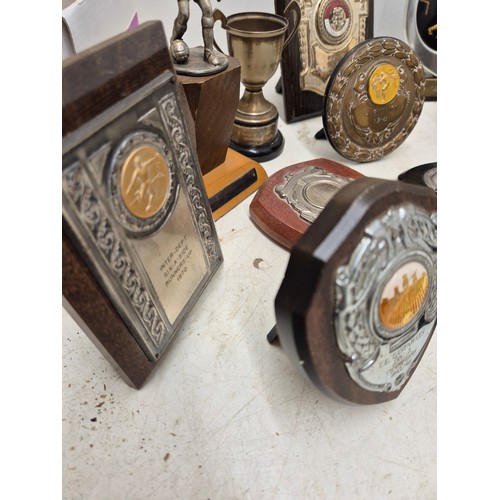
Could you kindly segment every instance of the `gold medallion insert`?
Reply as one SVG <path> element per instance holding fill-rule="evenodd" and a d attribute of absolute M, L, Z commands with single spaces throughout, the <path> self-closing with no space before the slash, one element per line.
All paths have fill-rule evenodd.
<path fill-rule="evenodd" d="M 382 105 L 391 101 L 397 94 L 400 84 L 400 76 L 396 67 L 391 64 L 381 64 L 374 69 L 369 78 L 368 89 L 369 97 L 374 104 Z"/>
<path fill-rule="evenodd" d="M 120 183 L 123 202 L 132 215 L 141 219 L 146 219 L 158 214 L 168 198 L 171 183 L 169 167 L 163 155 L 155 148 L 147 145 L 143 145 L 135 149 L 129 154 L 124 163 L 121 172 Z"/>
<path fill-rule="evenodd" d="M 418 313 L 421 309 L 426 297 L 429 285 L 427 272 L 424 266 L 417 262 L 410 262 L 397 270 L 386 285 L 382 293 L 380 305 L 380 319 L 383 326 L 391 330 L 396 330 L 401 328 L 408 324 Z"/>

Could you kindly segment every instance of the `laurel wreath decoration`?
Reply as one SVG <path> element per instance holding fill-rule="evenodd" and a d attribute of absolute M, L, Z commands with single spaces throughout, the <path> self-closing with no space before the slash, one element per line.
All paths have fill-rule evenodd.
<path fill-rule="evenodd" d="M 397 148 L 408 136 L 415 126 L 422 111 L 425 100 L 425 75 L 423 65 L 410 47 L 400 40 L 388 37 L 379 37 L 362 43 L 349 52 L 337 66 L 330 79 L 325 95 L 325 105 L 323 121 L 327 137 L 335 150 L 348 159 L 360 162 L 368 162 L 382 158 Z M 376 130 L 368 126 L 363 127 L 355 119 L 354 111 L 361 105 L 369 105 L 373 108 L 368 93 L 368 85 L 370 74 L 379 64 L 391 64 L 397 68 L 400 78 L 400 85 L 395 98 L 389 103 L 375 107 L 377 112 L 386 113 L 387 122 L 382 130 Z M 403 104 L 401 112 L 395 116 L 391 116 L 389 105 L 396 100 Z"/>

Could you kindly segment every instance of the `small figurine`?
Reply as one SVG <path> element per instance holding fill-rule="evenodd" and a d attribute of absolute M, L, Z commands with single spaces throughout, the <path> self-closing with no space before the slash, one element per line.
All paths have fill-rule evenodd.
<path fill-rule="evenodd" d="M 213 30 L 214 22 L 213 12 L 210 0 L 193 0 L 200 8 L 202 12 L 202 17 L 201 21 L 204 46 L 203 51 L 203 60 L 209 65 L 222 69 L 226 67 L 228 62 L 227 57 L 214 49 L 214 37 Z M 170 42 L 172 58 L 177 65 L 183 65 L 187 64 L 190 54 L 190 50 L 188 46 L 182 39 L 187 29 L 187 25 L 190 17 L 189 6 L 190 0 L 177 0 L 178 4 L 178 14 L 174 22 L 172 36 Z"/>

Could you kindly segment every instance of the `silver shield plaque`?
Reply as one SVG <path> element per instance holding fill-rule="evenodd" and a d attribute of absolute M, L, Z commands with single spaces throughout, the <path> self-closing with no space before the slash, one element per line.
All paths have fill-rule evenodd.
<path fill-rule="evenodd" d="M 222 255 L 196 156 L 191 144 L 176 93 L 172 72 L 168 71 L 63 139 L 62 204 L 65 228 L 148 358 L 155 360 L 160 357 L 222 261 Z"/>
<path fill-rule="evenodd" d="M 365 229 L 365 235 L 356 248 L 347 264 L 338 268 L 335 278 L 335 296 L 340 297 L 335 306 L 335 320 L 338 345 L 346 358 L 345 366 L 352 379 L 360 386 L 370 391 L 387 392 L 398 390 L 406 383 L 419 360 L 423 348 L 433 331 L 437 317 L 437 217 L 435 212 L 429 216 L 412 205 L 404 205 L 375 220 Z"/>

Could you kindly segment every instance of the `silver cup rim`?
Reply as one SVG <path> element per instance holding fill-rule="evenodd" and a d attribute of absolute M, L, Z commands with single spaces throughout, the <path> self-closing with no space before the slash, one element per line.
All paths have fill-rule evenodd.
<path fill-rule="evenodd" d="M 227 17 L 227 23 L 225 28 L 228 33 L 245 37 L 268 37 L 283 34 L 287 29 L 289 24 L 287 19 L 281 16 L 275 14 L 264 12 L 246 12 L 240 13 L 233 14 Z M 250 18 L 265 19 L 275 21 L 281 25 L 279 28 L 272 30 L 243 30 L 236 28 L 230 26 L 230 23 L 236 21 L 243 19 L 248 19 Z"/>

